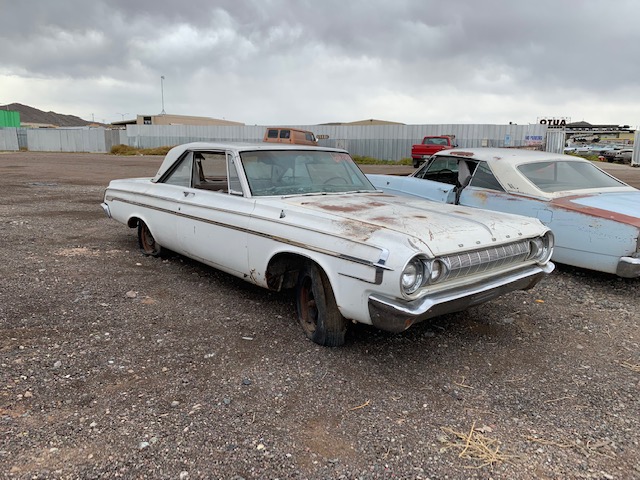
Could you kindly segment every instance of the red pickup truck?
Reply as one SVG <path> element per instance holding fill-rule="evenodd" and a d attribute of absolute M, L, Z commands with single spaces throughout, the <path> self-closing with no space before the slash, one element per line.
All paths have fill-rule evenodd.
<path fill-rule="evenodd" d="M 439 151 L 458 147 L 455 143 L 455 135 L 443 135 L 441 136 L 425 136 L 420 144 L 416 144 L 412 146 L 411 155 L 413 162 L 413 166 L 416 168 L 429 157 Z"/>

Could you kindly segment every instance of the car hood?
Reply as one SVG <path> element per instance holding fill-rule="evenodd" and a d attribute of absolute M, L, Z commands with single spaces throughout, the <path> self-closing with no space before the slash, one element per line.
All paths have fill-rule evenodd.
<path fill-rule="evenodd" d="M 351 239 L 366 241 L 380 235 L 382 231 L 392 231 L 411 236 L 418 242 L 422 243 L 436 255 L 467 249 L 484 248 L 542 234 L 546 229 L 538 220 L 522 216 L 459 206 L 443 204 L 421 199 L 414 199 L 382 193 L 352 194 L 335 196 L 291 197 L 282 199 L 291 209 L 300 213 L 313 211 L 313 217 L 317 220 L 316 226 Z M 329 224 L 321 225 L 323 218 L 329 220 Z M 338 216 L 342 221 L 336 222 Z"/>
<path fill-rule="evenodd" d="M 551 203 L 571 210 L 576 211 L 601 218 L 613 219 L 628 224 L 634 225 L 640 227 L 640 191 L 635 191 L 631 192 L 615 192 L 587 195 L 579 195 L 554 199 Z"/>

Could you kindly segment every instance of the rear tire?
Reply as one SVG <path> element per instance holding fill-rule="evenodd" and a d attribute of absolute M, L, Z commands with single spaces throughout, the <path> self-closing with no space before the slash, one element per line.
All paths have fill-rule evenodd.
<path fill-rule="evenodd" d="M 143 254 L 156 257 L 160 255 L 161 251 L 161 247 L 155 240 L 148 227 L 144 221 L 140 220 L 138 222 L 138 240 L 139 246 Z"/>
<path fill-rule="evenodd" d="M 299 274 L 296 289 L 296 300 L 298 316 L 298 320 L 306 336 L 315 343 L 323 346 L 336 347 L 344 345 L 348 325 L 346 320 L 341 314 L 338 308 L 333 291 L 327 276 L 316 264 L 311 263 L 304 265 Z"/>

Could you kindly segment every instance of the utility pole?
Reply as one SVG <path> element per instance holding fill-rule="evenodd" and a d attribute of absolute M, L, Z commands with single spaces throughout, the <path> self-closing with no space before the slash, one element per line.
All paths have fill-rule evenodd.
<path fill-rule="evenodd" d="M 166 114 L 164 107 L 164 98 L 163 83 L 165 78 L 163 74 L 160 78 L 161 80 L 161 93 L 162 105 L 162 109 L 161 113 L 162 115 Z"/>

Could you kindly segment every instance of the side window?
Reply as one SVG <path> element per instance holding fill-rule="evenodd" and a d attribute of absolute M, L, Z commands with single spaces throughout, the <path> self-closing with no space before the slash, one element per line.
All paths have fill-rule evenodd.
<path fill-rule="evenodd" d="M 432 157 L 432 160 L 420 170 L 416 173 L 415 177 L 447 184 L 455 185 L 457 180 L 458 165 L 458 161 L 456 158 L 446 157 Z"/>
<path fill-rule="evenodd" d="M 193 156 L 190 152 L 182 160 L 174 169 L 164 181 L 167 184 L 185 187 L 191 187 Z"/>
<path fill-rule="evenodd" d="M 194 157 L 196 172 L 194 176 L 194 187 L 213 191 L 228 192 L 229 186 L 227 171 L 226 156 L 224 152 L 195 152 Z"/>
<path fill-rule="evenodd" d="M 277 138 L 278 136 L 278 130 L 276 129 L 269 129 L 267 135 L 268 138 Z"/>
<path fill-rule="evenodd" d="M 481 162 L 476 169 L 474 174 L 469 185 L 473 187 L 483 188 L 488 189 L 499 191 L 504 191 L 504 190 L 494 175 L 489 166 L 485 162 Z"/>
<path fill-rule="evenodd" d="M 286 139 L 290 138 L 290 130 L 284 130 L 284 129 L 280 131 L 280 138 Z"/>

